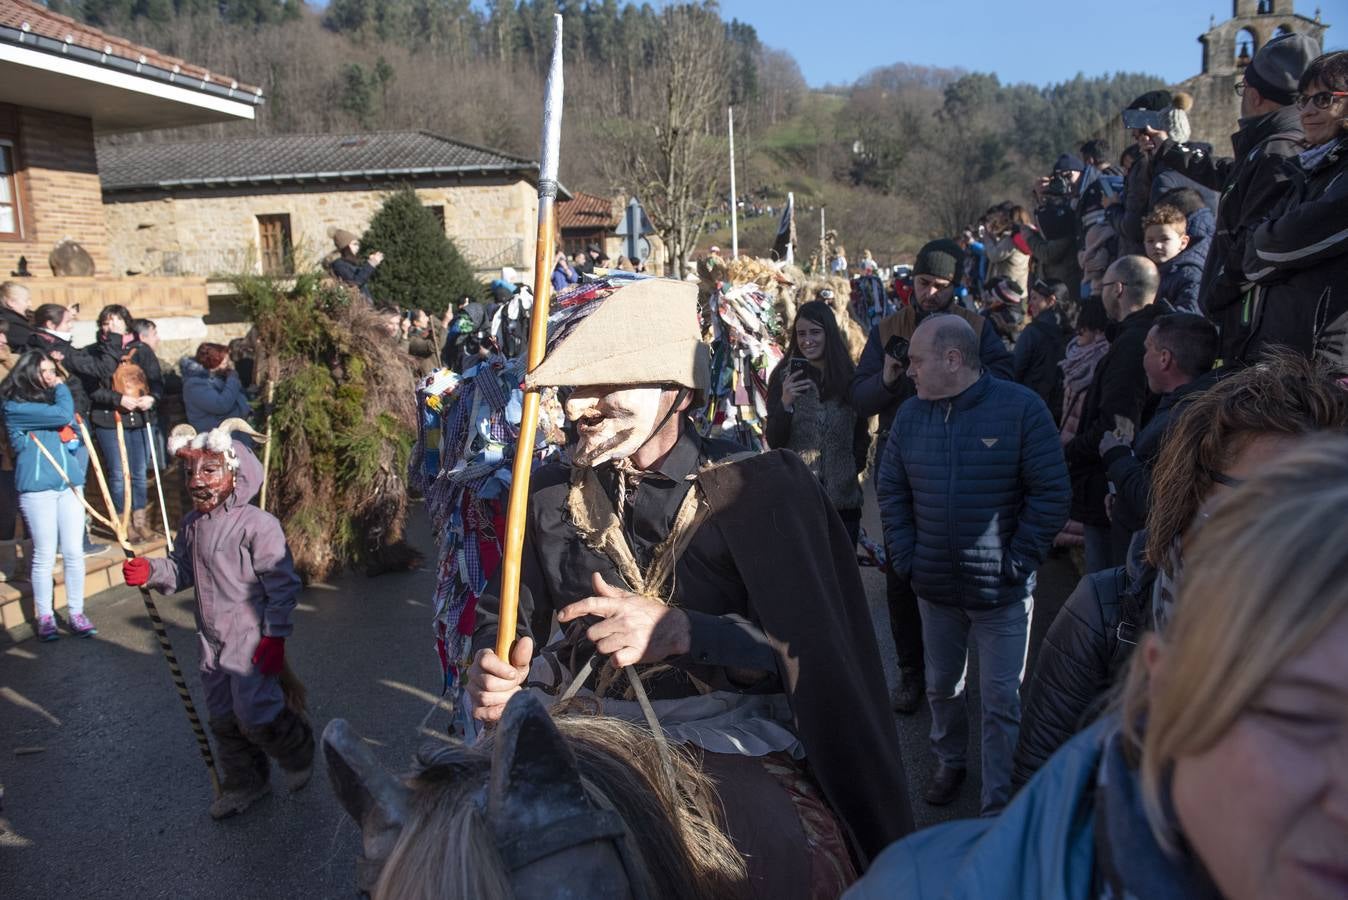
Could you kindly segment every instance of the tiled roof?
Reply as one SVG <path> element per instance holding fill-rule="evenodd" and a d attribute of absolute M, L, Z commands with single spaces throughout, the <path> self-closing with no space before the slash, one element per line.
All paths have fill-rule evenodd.
<path fill-rule="evenodd" d="M 209 141 L 100 145 L 98 152 L 99 175 L 105 192 L 145 189 L 220 187 L 247 184 L 308 182 L 352 179 L 405 179 L 449 174 L 516 173 L 537 178 L 538 163 L 462 143 L 425 132 L 378 132 L 361 134 L 289 135 Z"/>
<path fill-rule="evenodd" d="M 558 201 L 556 215 L 558 228 L 563 230 L 570 229 L 586 229 L 611 228 L 616 224 L 617 220 L 613 213 L 612 203 L 609 199 L 577 191 L 571 200 Z"/>
<path fill-rule="evenodd" d="M 239 83 L 230 76 L 210 72 L 205 68 L 120 38 L 66 16 L 55 13 L 40 4 L 21 0 L 0 0 L 0 28 L 19 35 L 8 42 L 37 44 L 31 36 L 48 39 L 98 54 L 97 61 L 109 65 L 120 62 L 119 68 L 130 68 L 133 72 L 137 65 L 161 69 L 170 76 L 178 76 L 184 86 L 208 82 L 225 89 L 232 89 L 243 95 L 261 96 L 261 88 Z"/>

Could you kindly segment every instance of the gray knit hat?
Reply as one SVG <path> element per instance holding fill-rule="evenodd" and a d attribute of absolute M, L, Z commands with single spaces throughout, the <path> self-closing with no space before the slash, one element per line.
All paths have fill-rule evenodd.
<path fill-rule="evenodd" d="M 1300 78 L 1309 64 L 1320 52 L 1318 42 L 1306 35 L 1293 33 L 1275 37 L 1259 49 L 1245 71 L 1244 76 L 1246 81 L 1268 100 L 1283 105 L 1290 105 L 1294 101 Z"/>
<path fill-rule="evenodd" d="M 953 280 L 957 277 L 964 252 L 956 242 L 948 239 L 939 239 L 926 243 L 918 253 L 912 275 L 927 275 L 937 278 Z"/>
<path fill-rule="evenodd" d="M 1172 97 L 1172 106 L 1160 112 L 1164 130 L 1175 143 L 1186 143 L 1191 135 L 1191 126 L 1187 113 L 1193 104 L 1193 96 L 1183 92 L 1175 92 Z"/>

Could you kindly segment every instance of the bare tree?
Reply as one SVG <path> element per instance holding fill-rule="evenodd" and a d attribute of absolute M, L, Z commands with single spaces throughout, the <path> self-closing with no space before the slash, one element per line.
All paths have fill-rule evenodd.
<path fill-rule="evenodd" d="M 727 167 L 725 144 L 720 127 L 727 100 L 728 45 L 723 24 L 713 6 L 689 4 L 664 8 L 659 40 L 654 44 L 653 89 L 646 90 L 637 107 L 646 112 L 635 119 L 610 123 L 604 148 L 605 170 L 612 184 L 641 198 L 655 228 L 669 249 L 675 277 L 683 277 L 686 262 L 717 200 L 720 180 Z"/>

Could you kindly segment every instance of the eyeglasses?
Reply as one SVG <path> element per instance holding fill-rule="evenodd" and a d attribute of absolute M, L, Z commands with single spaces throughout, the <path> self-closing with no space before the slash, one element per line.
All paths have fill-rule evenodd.
<path fill-rule="evenodd" d="M 1131 283 L 1124 281 L 1108 281 L 1100 283 L 1102 288 L 1117 285 L 1125 287 L 1131 286 Z"/>
<path fill-rule="evenodd" d="M 1233 90 L 1237 96 L 1243 96 L 1246 86 L 1246 82 L 1242 80 L 1237 82 L 1233 86 Z"/>
<path fill-rule="evenodd" d="M 1299 94 L 1295 99 L 1295 103 L 1298 109 L 1303 109 L 1309 104 L 1313 104 L 1315 108 L 1322 110 L 1328 109 L 1335 99 L 1348 97 L 1348 91 L 1324 91 L 1311 95 Z"/>

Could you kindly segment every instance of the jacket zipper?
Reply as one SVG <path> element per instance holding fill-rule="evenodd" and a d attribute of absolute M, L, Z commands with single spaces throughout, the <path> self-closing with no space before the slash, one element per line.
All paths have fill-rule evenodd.
<path fill-rule="evenodd" d="M 954 403 L 948 401 L 945 405 L 944 425 L 949 465 L 947 493 L 947 522 L 948 546 L 951 570 L 952 583 L 955 587 L 957 605 L 963 606 L 962 585 L 958 576 L 958 563 L 956 552 L 954 510 L 954 488 L 957 476 L 957 457 L 950 425 L 950 418 Z"/>

